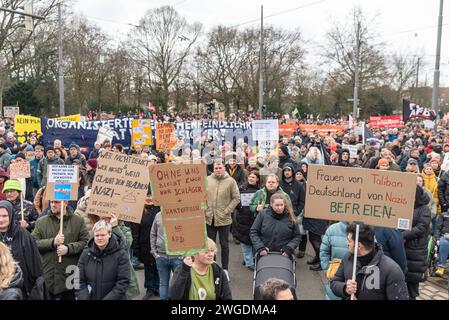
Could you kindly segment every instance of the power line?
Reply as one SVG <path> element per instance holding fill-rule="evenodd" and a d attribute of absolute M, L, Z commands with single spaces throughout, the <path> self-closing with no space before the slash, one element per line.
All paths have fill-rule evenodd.
<path fill-rule="evenodd" d="M 91 19 L 96 20 L 103 21 L 111 23 L 126 25 L 130 26 L 137 27 L 137 25 L 131 23 L 116 21 L 117 20 L 112 20 L 101 18 L 91 16 L 87 16 L 85 17 Z"/>
<path fill-rule="evenodd" d="M 270 18 L 276 16 L 287 13 L 304 8 L 308 7 L 325 2 L 329 1 L 327 0 L 320 0 L 322 1 L 318 1 L 304 5 L 286 10 L 275 13 L 270 15 L 264 16 L 264 19 Z M 260 21 L 260 18 L 256 19 L 255 19 L 245 22 L 239 24 L 231 27 L 232 28 L 236 28 L 241 26 L 247 24 Z"/>

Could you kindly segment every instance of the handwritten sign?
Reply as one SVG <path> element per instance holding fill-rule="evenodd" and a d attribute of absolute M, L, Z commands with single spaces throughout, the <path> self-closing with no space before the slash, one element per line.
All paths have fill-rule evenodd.
<path fill-rule="evenodd" d="M 3 113 L 5 118 L 10 118 L 14 119 L 15 115 L 19 114 L 21 112 L 19 112 L 20 110 L 18 106 L 4 106 L 3 109 Z"/>
<path fill-rule="evenodd" d="M 306 189 L 307 198 L 304 217 L 338 221 L 360 221 L 370 225 L 410 230 L 412 223 L 416 185 L 416 175 L 408 173 L 354 168 L 347 168 L 331 166 L 310 165 L 308 175 L 308 181 Z"/>
<path fill-rule="evenodd" d="M 63 201 L 68 200 L 78 200 L 78 184 L 79 186 L 78 177 L 78 166 L 66 165 L 49 165 L 48 167 L 47 174 L 46 199 L 49 200 Z M 67 189 L 71 189 L 68 191 Z"/>
<path fill-rule="evenodd" d="M 175 148 L 177 144 L 176 132 L 175 131 L 174 123 L 156 123 L 156 149 L 159 150 L 164 151 L 166 150 Z"/>
<path fill-rule="evenodd" d="M 132 120 L 132 136 L 131 134 L 132 145 L 136 146 L 153 145 L 153 138 L 152 131 L 151 120 L 147 119 L 134 119 L 136 120 Z"/>
<path fill-rule="evenodd" d="M 10 166 L 10 178 L 15 180 L 25 178 L 29 178 L 31 177 L 30 164 L 28 161 L 16 161 L 18 162 L 11 163 Z"/>
<path fill-rule="evenodd" d="M 136 223 L 140 223 L 148 188 L 148 183 L 149 179 L 148 172 L 150 161 L 145 159 L 125 155 L 120 153 L 104 151 L 100 154 L 97 160 L 98 164 L 86 213 L 101 216 L 110 216 L 111 213 L 116 215 L 121 220 L 128 221 Z"/>
<path fill-rule="evenodd" d="M 207 191 L 205 187 L 206 173 L 206 164 L 174 164 L 168 163 L 166 164 L 162 164 L 152 165 L 149 170 L 154 202 L 156 205 L 160 205 L 188 203 L 200 203 L 207 199 Z"/>
<path fill-rule="evenodd" d="M 111 143 L 114 137 L 114 130 L 107 126 L 103 126 L 105 127 L 100 127 L 97 135 L 97 139 L 96 142 L 102 144 L 107 140 L 109 140 Z"/>
<path fill-rule="evenodd" d="M 354 145 L 342 144 L 342 148 L 344 149 L 348 149 L 350 153 L 350 157 L 353 158 L 357 158 L 358 150 L 358 146 Z"/>
<path fill-rule="evenodd" d="M 167 250 L 170 255 L 190 255 L 196 252 L 206 249 L 207 245 L 206 240 L 207 238 L 205 228 L 205 211 L 200 204 L 187 204 L 189 205 L 173 206 L 164 206 L 161 208 L 163 223 L 165 231 Z"/>

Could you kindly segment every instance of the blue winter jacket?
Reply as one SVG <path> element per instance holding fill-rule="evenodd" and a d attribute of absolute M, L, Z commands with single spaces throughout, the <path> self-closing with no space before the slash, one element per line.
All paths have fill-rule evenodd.
<path fill-rule="evenodd" d="M 322 241 L 320 248 L 320 258 L 321 266 L 325 274 L 329 267 L 329 262 L 333 259 L 341 259 L 341 261 L 348 251 L 347 242 L 347 234 L 346 229 L 348 224 L 344 222 L 339 222 L 329 226 L 324 235 Z M 334 294 L 330 288 L 329 284 L 328 282 L 325 288 L 327 300 L 342 300 Z"/>
<path fill-rule="evenodd" d="M 407 272 L 407 261 L 403 237 L 401 232 L 397 229 L 381 227 L 374 227 L 375 236 L 376 242 L 380 244 L 385 255 L 386 255 L 395 261 L 399 266 L 404 273 L 404 276 Z"/>

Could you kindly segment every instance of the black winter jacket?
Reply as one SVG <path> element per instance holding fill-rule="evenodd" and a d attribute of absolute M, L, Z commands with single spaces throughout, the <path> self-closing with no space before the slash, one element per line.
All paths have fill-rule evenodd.
<path fill-rule="evenodd" d="M 251 228 L 250 233 L 251 241 L 256 252 L 260 252 L 267 247 L 270 251 L 281 252 L 286 252 L 291 256 L 300 243 L 301 237 L 297 223 L 293 224 L 290 220 L 287 213 L 279 214 L 273 211 L 271 207 L 269 207 L 258 214 Z"/>
<path fill-rule="evenodd" d="M 191 268 L 183 262 L 176 268 L 171 279 L 169 293 L 170 299 L 175 300 L 188 300 L 189 296 L 189 292 L 191 285 Z M 224 272 L 218 264 L 214 263 L 212 265 L 214 282 L 216 298 L 216 300 L 232 300 L 232 296 L 228 281 L 226 276 Z"/>
<path fill-rule="evenodd" d="M 431 213 L 429 208 L 427 205 L 430 200 L 429 198 L 422 188 L 418 187 L 416 193 L 412 227 L 411 231 L 403 231 L 402 234 L 405 241 L 405 247 L 407 259 L 407 263 L 408 271 L 406 275 L 406 281 L 412 283 L 418 283 L 426 280 L 427 261 L 427 250 L 428 238 L 430 231 Z"/>
<path fill-rule="evenodd" d="M 133 239 L 132 249 L 133 251 L 133 256 L 138 257 L 140 262 L 146 265 L 153 265 L 155 262 L 154 256 L 151 253 L 150 235 L 155 216 L 160 212 L 160 207 L 151 205 L 152 206 L 148 206 L 144 205 L 144 212 L 142 216 L 140 224 L 135 223 L 131 223 L 131 228 Z"/>
<path fill-rule="evenodd" d="M 409 300 L 407 285 L 404 280 L 404 275 L 400 267 L 388 256 L 384 255 L 380 246 L 376 245 L 374 257 L 366 266 L 362 267 L 360 261 L 357 261 L 356 275 L 357 291 L 355 295 L 358 300 Z M 346 293 L 346 281 L 352 279 L 354 257 L 352 253 L 347 253 L 343 259 L 336 273 L 334 278 L 330 283 L 330 288 L 336 296 L 346 299 L 351 299 Z M 372 278 L 378 276 L 379 280 Z M 380 285 L 376 288 L 376 283 Z"/>
<path fill-rule="evenodd" d="M 23 204 L 24 212 L 24 219 L 29 225 L 27 229 L 31 232 L 33 231 L 36 222 L 39 217 L 39 214 L 35 208 L 34 204 L 30 201 L 24 200 Z M 14 202 L 16 203 L 11 203 L 13 207 L 14 216 L 17 221 L 21 221 L 21 206 L 20 195 L 19 198 Z"/>
<path fill-rule="evenodd" d="M 449 199 L 449 170 L 442 175 L 442 176 L 438 182 L 438 193 L 439 203 L 442 209 L 442 211 L 446 211 L 448 209 Z"/>
<path fill-rule="evenodd" d="M 40 254 L 38 248 L 34 239 L 29 232 L 18 225 L 18 221 L 13 219 L 13 211 L 11 203 L 8 201 L 0 201 L 0 208 L 5 208 L 9 214 L 9 219 L 14 223 L 10 223 L 8 231 L 4 234 L 0 234 L 0 240 L 10 248 L 15 261 L 17 261 L 22 271 L 23 279 L 23 286 L 24 298 L 31 300 L 45 300 L 48 296 L 48 292 L 46 289 L 43 276 L 43 268 Z"/>
<path fill-rule="evenodd" d="M 233 221 L 232 231 L 235 238 L 239 241 L 247 245 L 251 245 L 250 232 L 251 227 L 255 219 L 255 215 L 251 211 L 249 206 L 244 206 L 240 203 L 236 209 L 235 217 Z M 239 189 L 241 195 L 244 194 L 253 194 L 259 190 L 259 186 L 246 185 L 242 185 Z"/>
<path fill-rule="evenodd" d="M 240 185 L 244 183 L 245 181 L 245 173 L 241 166 L 237 164 L 233 175 L 231 175 L 231 169 L 229 165 L 226 165 L 226 171 L 237 183 L 237 185 Z"/>
<path fill-rule="evenodd" d="M 305 189 L 301 185 L 295 178 L 295 173 L 294 166 L 288 162 L 283 168 L 282 175 L 282 179 L 280 182 L 280 186 L 285 193 L 289 195 L 294 211 L 295 215 L 298 216 L 305 207 Z M 284 169 L 288 167 L 293 171 L 293 178 L 291 182 L 286 182 L 284 174 Z"/>
<path fill-rule="evenodd" d="M 437 218 L 436 224 L 435 233 L 434 235 L 437 240 L 439 240 L 439 238 L 445 234 L 449 234 L 449 212 L 442 212 Z"/>
<path fill-rule="evenodd" d="M 126 292 L 130 284 L 130 265 L 129 258 L 127 253 L 120 243 L 119 239 L 113 233 L 108 244 L 102 252 L 95 243 L 93 238 L 89 241 L 87 246 L 82 253 L 78 263 L 80 278 L 80 289 L 76 291 L 77 300 L 126 300 Z"/>

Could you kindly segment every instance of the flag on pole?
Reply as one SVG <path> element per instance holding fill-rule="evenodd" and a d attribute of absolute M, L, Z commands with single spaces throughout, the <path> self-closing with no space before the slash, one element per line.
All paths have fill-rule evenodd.
<path fill-rule="evenodd" d="M 362 122 L 363 130 L 362 129 L 363 139 L 363 143 L 366 144 L 370 141 L 368 140 L 376 139 L 371 129 L 366 126 L 365 122 Z"/>
<path fill-rule="evenodd" d="M 292 113 L 292 115 L 295 119 L 296 118 L 298 113 L 299 113 L 297 108 L 295 108 Z"/>
<path fill-rule="evenodd" d="M 150 111 L 152 111 L 156 112 L 156 108 L 149 100 L 148 105 L 148 107 Z"/>

